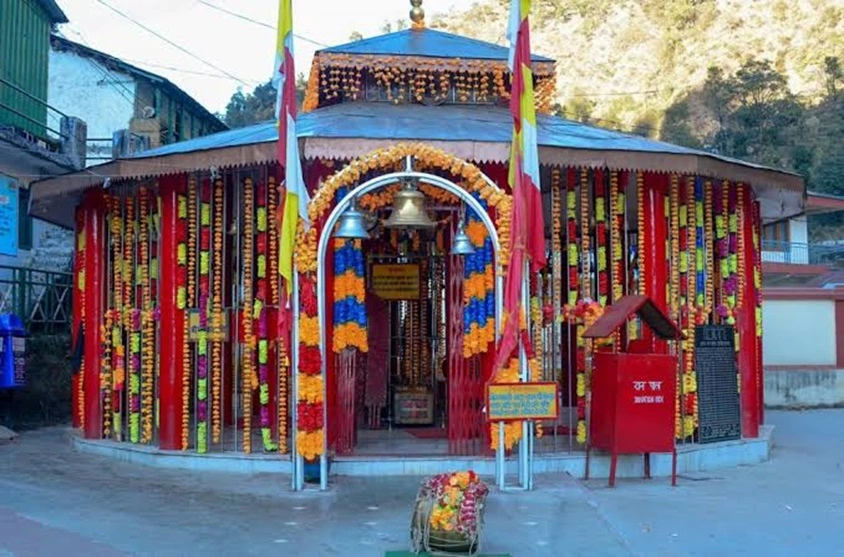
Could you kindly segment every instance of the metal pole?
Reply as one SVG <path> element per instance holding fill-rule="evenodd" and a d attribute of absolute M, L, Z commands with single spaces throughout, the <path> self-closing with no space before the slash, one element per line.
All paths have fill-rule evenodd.
<path fill-rule="evenodd" d="M 505 440 L 505 431 L 504 433 L 505 422 L 499 422 L 498 439 L 498 448 L 496 452 L 497 469 L 499 473 L 496 479 L 500 490 L 505 490 L 505 485 L 506 466 L 505 459 L 505 450 L 504 446 Z"/>
<path fill-rule="evenodd" d="M 303 468 L 303 458 L 298 452 L 296 446 L 295 433 L 298 429 L 297 405 L 295 403 L 299 398 L 298 392 L 299 388 L 298 381 L 299 345 L 298 341 L 299 335 L 299 300 L 298 273 L 294 266 L 292 293 L 292 308 L 293 322 L 291 339 L 293 339 L 290 346 L 291 358 L 293 402 L 291 416 L 291 423 L 293 451 L 292 452 L 293 472 L 291 476 L 292 488 L 296 492 L 304 488 Z"/>

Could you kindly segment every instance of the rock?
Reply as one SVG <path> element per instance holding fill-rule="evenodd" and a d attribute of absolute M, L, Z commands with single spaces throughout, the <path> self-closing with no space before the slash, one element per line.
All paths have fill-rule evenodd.
<path fill-rule="evenodd" d="M 11 430 L 1 425 L 0 426 L 0 443 L 10 442 L 16 440 L 18 436 L 18 434 Z"/>

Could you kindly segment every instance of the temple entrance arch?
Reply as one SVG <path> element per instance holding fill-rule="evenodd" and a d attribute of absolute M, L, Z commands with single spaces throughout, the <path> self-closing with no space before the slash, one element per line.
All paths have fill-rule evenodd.
<path fill-rule="evenodd" d="M 329 407 L 329 360 L 332 356 L 328 303 L 328 265 L 326 261 L 336 225 L 352 204 L 371 194 L 378 194 L 382 208 L 392 202 L 390 188 L 404 180 L 412 180 L 428 189 L 425 194 L 432 196 L 431 187 L 451 196 L 451 200 L 471 210 L 491 243 L 493 255 L 490 262 L 494 284 L 492 294 L 494 298 L 494 332 L 489 340 L 493 341 L 498 335 L 502 310 L 503 290 L 502 264 L 506 262 L 511 198 L 474 165 L 423 144 L 403 145 L 375 152 L 351 162 L 324 182 L 309 205 L 309 216 L 314 225 L 308 232 L 301 226 L 297 239 L 297 288 L 294 292 L 294 347 L 292 364 L 297 372 L 294 376 L 294 393 L 297 402 L 316 401 L 321 409 L 322 417 L 318 428 L 303 423 L 307 417 L 297 415 L 304 410 L 297 404 L 293 405 L 293 421 L 298 445 L 293 487 L 302 486 L 304 460 L 320 460 L 322 487 L 327 486 L 327 465 L 326 450 L 329 446 L 328 425 L 332 417 Z M 463 312 L 463 264 L 458 268 L 451 269 L 450 275 L 460 280 L 451 280 L 448 286 L 453 299 L 460 299 L 459 308 L 459 328 L 449 332 L 449 360 L 459 358 L 461 367 L 464 356 L 462 340 Z M 464 412 L 472 411 L 481 420 L 481 398 L 477 397 L 465 405 Z M 357 183 L 363 174 L 382 168 L 394 171 L 372 177 L 362 183 Z M 414 164 L 425 169 L 436 169 L 457 177 L 452 179 L 413 168 Z M 321 388 L 320 396 L 313 396 L 314 377 Z M 314 351 L 319 355 L 318 368 L 313 365 Z M 303 323 L 308 330 L 304 339 L 300 327 Z M 483 373 L 475 368 L 476 377 L 483 379 Z M 495 208 L 495 220 L 490 214 L 489 207 Z M 405 169 L 396 171 L 396 167 L 403 162 Z M 315 324 L 318 334 L 312 337 Z M 450 321 L 455 323 L 454 315 L 449 315 Z"/>

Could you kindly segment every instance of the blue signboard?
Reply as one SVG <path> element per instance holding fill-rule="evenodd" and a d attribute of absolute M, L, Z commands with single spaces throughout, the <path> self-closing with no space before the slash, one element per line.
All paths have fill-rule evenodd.
<path fill-rule="evenodd" d="M 19 195 L 17 181 L 7 176 L 0 175 L 0 255 L 17 256 L 18 252 L 18 236 L 19 228 L 18 224 L 19 212 Z"/>

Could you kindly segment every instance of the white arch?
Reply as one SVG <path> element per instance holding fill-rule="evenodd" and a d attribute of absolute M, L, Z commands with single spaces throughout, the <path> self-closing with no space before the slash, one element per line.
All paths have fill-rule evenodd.
<path fill-rule="evenodd" d="M 336 204 L 325 223 L 318 245 L 317 254 L 317 284 L 318 320 L 320 327 L 321 374 L 324 380 L 326 374 L 327 358 L 325 314 L 325 265 L 322 264 L 335 226 L 340 217 L 349 207 L 353 199 L 398 182 L 405 178 L 412 178 L 440 188 L 455 195 L 474 210 L 486 227 L 493 244 L 496 282 L 495 303 L 495 322 L 496 340 L 500 333 L 501 318 L 503 307 L 503 277 L 500 272 L 500 238 L 493 222 L 486 210 L 468 191 L 449 180 L 436 175 L 408 170 L 379 176 L 357 186 Z M 298 279 L 294 284 L 293 308 L 294 318 L 291 366 L 293 371 L 294 400 L 298 400 L 298 320 L 299 314 Z M 320 490 L 327 490 L 327 457 L 326 452 L 328 447 L 327 430 L 327 394 L 324 385 L 323 399 L 324 425 L 323 429 L 324 441 L 324 449 L 320 459 Z M 302 490 L 304 479 L 303 459 L 296 451 L 294 434 L 294 462 L 292 478 L 293 490 Z M 293 433 L 297 431 L 297 423 L 296 406 L 292 412 Z M 498 191 L 498 186 L 482 173 L 484 180 Z"/>

